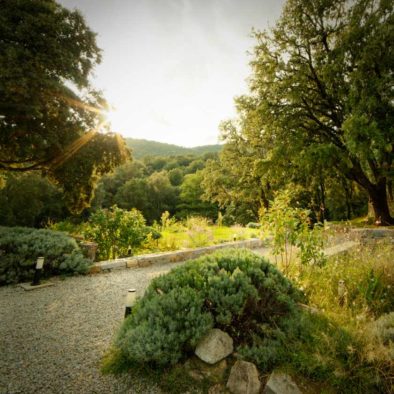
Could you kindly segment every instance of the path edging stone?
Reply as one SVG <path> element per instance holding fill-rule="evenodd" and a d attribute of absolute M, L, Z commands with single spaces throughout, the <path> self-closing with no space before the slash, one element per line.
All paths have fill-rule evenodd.
<path fill-rule="evenodd" d="M 185 249 L 176 251 L 156 253 L 118 259 L 98 262 L 93 264 L 90 268 L 90 273 L 98 273 L 104 271 L 112 270 L 116 269 L 135 268 L 147 267 L 153 264 L 180 262 L 199 257 L 203 255 L 212 253 L 218 250 L 228 248 L 243 248 L 254 249 L 263 247 L 264 242 L 260 239 L 255 238 L 247 240 L 230 242 L 211 246 L 192 249 Z"/>

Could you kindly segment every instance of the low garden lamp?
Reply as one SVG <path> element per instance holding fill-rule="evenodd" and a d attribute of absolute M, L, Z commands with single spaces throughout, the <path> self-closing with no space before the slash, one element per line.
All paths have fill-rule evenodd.
<path fill-rule="evenodd" d="M 31 284 L 33 286 L 39 285 L 42 271 L 44 263 L 44 257 L 38 257 L 37 259 L 33 281 Z"/>
<path fill-rule="evenodd" d="M 136 297 L 136 289 L 133 288 L 128 290 L 126 298 L 125 313 L 125 318 L 130 315 L 133 307 L 135 303 Z"/>

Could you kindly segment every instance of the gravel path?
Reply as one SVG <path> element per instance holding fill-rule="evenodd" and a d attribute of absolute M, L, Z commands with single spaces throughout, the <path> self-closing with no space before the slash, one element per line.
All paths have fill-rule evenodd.
<path fill-rule="evenodd" d="M 91 276 L 72 277 L 62 280 L 58 278 L 52 279 L 56 286 L 28 291 L 16 286 L 0 287 L 0 394 L 35 393 L 87 394 L 92 393 L 158 393 L 161 391 L 151 383 L 133 380 L 128 374 L 117 376 L 107 375 L 103 376 L 100 372 L 100 364 L 102 356 L 108 349 L 116 331 L 124 317 L 124 299 L 128 288 L 136 288 L 140 296 L 153 276 L 166 271 L 182 263 L 167 264 L 163 265 L 158 264 L 145 268 L 114 271 L 110 273 Z"/>

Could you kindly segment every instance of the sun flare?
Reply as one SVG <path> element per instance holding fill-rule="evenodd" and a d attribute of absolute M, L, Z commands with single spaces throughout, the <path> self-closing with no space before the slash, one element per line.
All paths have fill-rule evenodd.
<path fill-rule="evenodd" d="M 104 122 L 105 126 L 107 126 L 111 129 L 113 128 L 115 123 L 116 123 L 116 118 L 117 116 L 115 108 L 111 107 L 103 113 L 104 117 Z"/>

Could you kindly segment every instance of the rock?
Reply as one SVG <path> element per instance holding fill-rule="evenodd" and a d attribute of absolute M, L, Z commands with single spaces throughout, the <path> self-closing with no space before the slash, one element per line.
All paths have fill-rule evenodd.
<path fill-rule="evenodd" d="M 284 373 L 274 371 L 270 376 L 264 389 L 263 394 L 300 394 L 302 393 L 299 389 L 295 382 L 292 380 L 290 376 Z"/>
<path fill-rule="evenodd" d="M 226 333 L 218 329 L 212 329 L 199 343 L 196 348 L 195 353 L 200 359 L 210 364 L 214 364 L 223 359 L 229 355 L 233 352 L 233 341 L 231 337 Z"/>
<path fill-rule="evenodd" d="M 261 384 L 259 380 L 259 376 L 258 371 L 256 367 L 253 363 L 242 361 L 237 361 L 233 366 L 231 370 L 229 378 L 227 383 L 227 387 L 231 393 L 236 394 L 257 394 L 260 392 Z"/>
<path fill-rule="evenodd" d="M 97 274 L 101 272 L 102 271 L 100 266 L 94 265 L 93 265 L 89 267 L 89 273 L 92 274 Z"/>
<path fill-rule="evenodd" d="M 80 246 L 85 256 L 89 258 L 92 262 L 95 261 L 97 249 L 98 249 L 98 244 L 94 242 L 93 242 L 84 241 L 80 243 Z"/>
<path fill-rule="evenodd" d="M 207 380 L 212 383 L 218 383 L 222 381 L 227 367 L 227 363 L 226 358 L 217 363 L 212 365 L 208 364 L 196 357 L 192 357 L 191 359 L 187 360 L 184 366 L 187 372 L 194 380 L 199 381 Z"/>

